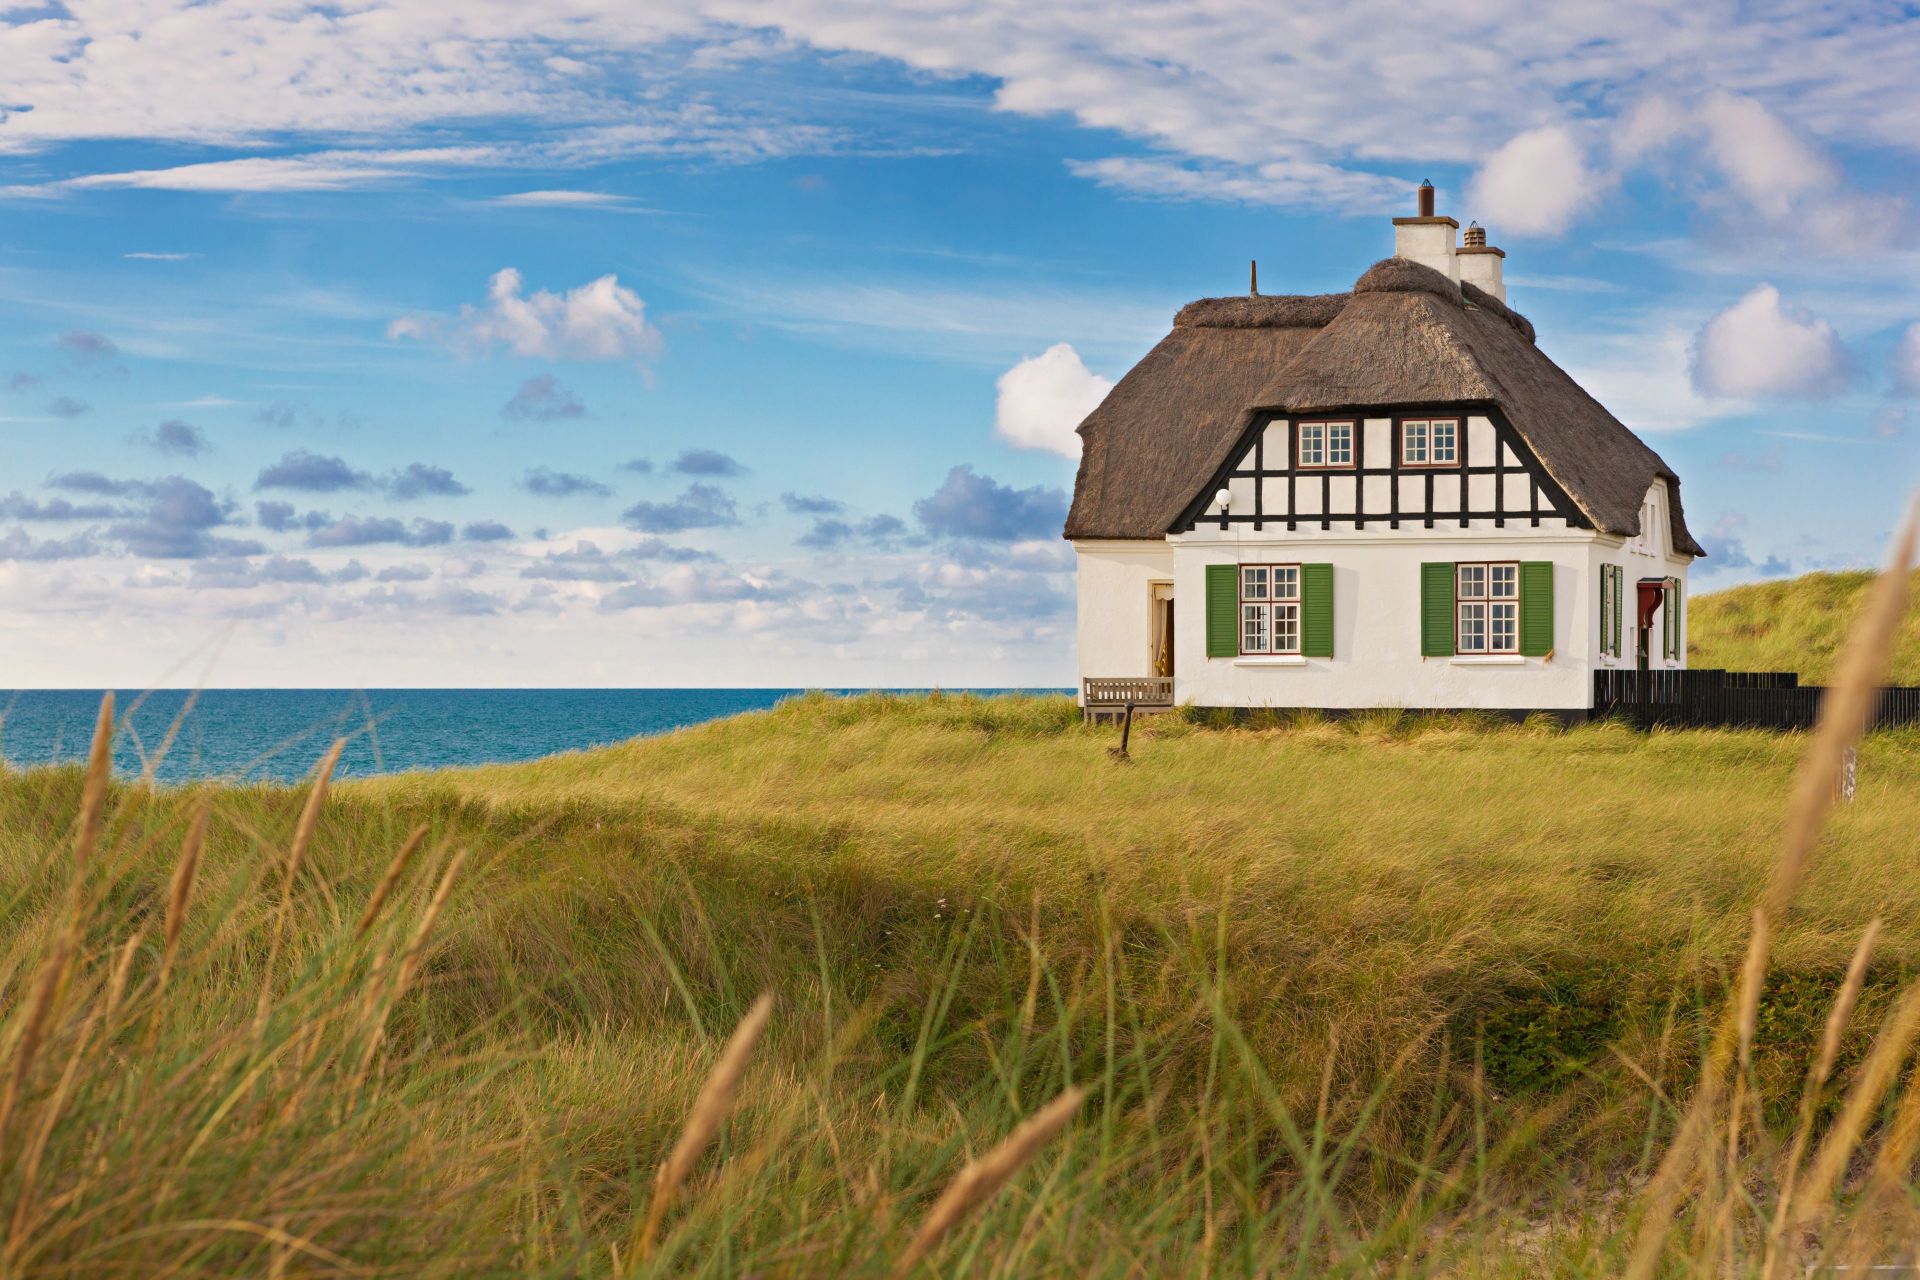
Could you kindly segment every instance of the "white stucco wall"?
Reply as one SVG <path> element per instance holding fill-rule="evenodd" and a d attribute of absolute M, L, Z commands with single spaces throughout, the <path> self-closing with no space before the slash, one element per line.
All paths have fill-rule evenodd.
<path fill-rule="evenodd" d="M 1632 668 L 1637 664 L 1636 641 L 1638 583 L 1641 579 L 1671 577 L 1679 581 L 1681 639 L 1679 660 L 1667 660 L 1663 655 L 1663 617 L 1654 615 L 1648 661 L 1651 670 L 1687 667 L 1687 637 L 1692 611 L 1687 607 L 1688 575 L 1692 557 L 1675 551 L 1672 544 L 1668 498 L 1664 481 L 1656 479 L 1643 504 L 1641 533 L 1633 538 L 1602 536 L 1595 538 L 1590 566 L 1594 633 L 1591 642 L 1598 649 L 1599 572 L 1601 564 L 1621 565 L 1625 584 L 1622 614 L 1623 636 L 1620 657 L 1600 656 L 1597 664 L 1606 668 Z"/>
<path fill-rule="evenodd" d="M 1078 603 L 1077 625 L 1078 667 L 1082 676 L 1143 676 L 1151 674 L 1151 590 L 1153 582 L 1173 580 L 1173 549 L 1164 541 L 1108 541 L 1075 541 Z M 1183 623 L 1176 621 L 1176 662 L 1181 643 L 1189 638 L 1178 632 Z M 1192 640 L 1203 642 L 1203 632 L 1193 632 Z"/>
<path fill-rule="evenodd" d="M 1690 558 L 1671 548 L 1664 484 L 1655 483 L 1643 535 L 1627 539 L 1580 529 L 1533 527 L 1521 519 L 1501 529 L 1478 521 L 1470 529 L 1423 529 L 1413 520 L 1398 530 L 1301 528 L 1203 527 L 1162 541 L 1077 541 L 1079 670 L 1083 677 L 1149 675 L 1152 584 L 1172 580 L 1175 600 L 1175 697 L 1184 704 L 1240 707 L 1581 710 L 1591 706 L 1594 668 L 1634 665 L 1635 599 L 1640 578 L 1678 578 L 1684 602 Z M 1428 561 L 1551 561 L 1554 565 L 1554 640 L 1552 656 L 1424 657 L 1420 651 L 1420 566 Z M 1222 563 L 1299 563 L 1330 562 L 1334 573 L 1334 656 L 1330 658 L 1208 658 L 1205 645 L 1206 565 Z M 1600 655 L 1599 565 L 1615 563 L 1626 569 L 1622 619 L 1627 632 L 1618 661 Z M 1660 619 L 1655 617 L 1649 664 L 1656 668 L 1686 665 L 1685 631 L 1690 611 L 1683 606 L 1681 658 L 1672 663 L 1661 656 Z"/>
<path fill-rule="evenodd" d="M 1593 535 L 1583 532 L 1542 534 L 1529 530 L 1528 535 L 1383 539 L 1372 535 L 1288 540 L 1248 537 L 1174 546 L 1176 628 L 1183 641 L 1175 652 L 1176 699 L 1204 706 L 1335 708 L 1394 707 L 1413 709 L 1582 709 L 1590 706 L 1598 625 L 1586 589 Z M 1487 658 L 1422 657 L 1420 650 L 1420 565 L 1426 561 L 1543 560 L 1554 562 L 1554 652 L 1551 659 L 1510 656 Z M 1211 563 L 1303 562 L 1330 562 L 1334 577 L 1334 658 L 1207 658 L 1205 650 L 1205 567 Z"/>

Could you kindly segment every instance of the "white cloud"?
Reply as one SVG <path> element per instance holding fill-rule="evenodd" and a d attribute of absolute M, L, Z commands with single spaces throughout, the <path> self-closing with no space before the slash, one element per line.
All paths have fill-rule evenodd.
<path fill-rule="evenodd" d="M 1015 448 L 1047 451 L 1069 458 L 1078 458 L 1081 444 L 1075 428 L 1101 402 L 1113 385 L 1109 380 L 1089 371 L 1072 345 L 1061 343 L 1015 365 L 997 380 L 995 432 Z"/>
<path fill-rule="evenodd" d="M 1892 356 L 1891 367 L 1895 384 L 1901 390 L 1910 394 L 1920 394 L 1920 322 L 1916 322 L 1905 329 L 1897 342 Z"/>
<path fill-rule="evenodd" d="M 1590 170 L 1578 141 L 1562 126 L 1545 126 L 1518 134 L 1489 156 L 1474 176 L 1467 198 L 1476 218 L 1493 224 L 1502 234 L 1553 235 L 1563 232 L 1592 200 L 1602 179 Z"/>
<path fill-rule="evenodd" d="M 461 352 L 483 354 L 502 344 L 521 356 L 551 359 L 640 361 L 658 350 L 660 334 L 646 319 L 644 301 L 610 274 L 562 293 L 542 289 L 525 295 L 520 271 L 506 267 L 491 277 L 485 304 L 464 304 L 456 315 L 422 314 L 403 316 L 388 324 L 388 338 L 431 341 Z"/>
<path fill-rule="evenodd" d="M 1736 240 L 1789 237 L 1797 250 L 1829 255 L 1882 248 L 1897 237 L 1906 218 L 1905 202 L 1895 197 L 1851 190 L 1830 154 L 1755 97 L 1717 91 L 1690 105 L 1662 95 L 1643 100 L 1621 120 L 1614 133 L 1614 160 L 1621 165 L 1651 163 L 1667 152 L 1679 158 L 1673 169 L 1682 186 L 1719 219 L 1724 233 Z M 1714 187 L 1704 178 L 1716 173 L 1725 187 Z"/>
<path fill-rule="evenodd" d="M 1847 355 L 1831 325 L 1803 309 L 1784 305 L 1777 288 L 1763 283 L 1705 323 L 1694 343 L 1692 373 L 1694 386 L 1706 395 L 1756 398 L 1821 395 L 1843 389 L 1848 375 Z"/>
<path fill-rule="evenodd" d="M 1146 0 L 1095 5 L 998 0 L 875 6 L 868 0 L 707 0 L 638 6 L 611 0 L 350 7 L 209 0 L 191 5 L 74 5 L 0 28 L 9 104 L 0 150 L 29 151 L 62 140 L 139 138 L 251 148 L 262 138 L 410 138 L 449 123 L 483 120 L 522 123 L 520 152 L 502 163 L 584 164 L 593 156 L 682 151 L 742 158 L 839 145 L 839 131 L 786 118 L 793 101 L 715 104 L 711 77 L 813 51 L 870 55 L 937 78 L 984 77 L 1000 111 L 1058 117 L 1144 145 L 1150 153 L 1087 158 L 1079 170 L 1094 180 L 1146 192 L 1365 208 L 1429 163 L 1468 164 L 1542 122 L 1590 116 L 1597 101 L 1644 104 L 1616 142 L 1624 157 L 1711 117 L 1716 150 L 1736 182 L 1776 173 L 1795 181 L 1823 160 L 1814 141 L 1914 150 L 1920 105 L 1920 28 L 1898 7 L 1567 7 L 1494 0 L 1468 7 L 1354 4 L 1347 0 L 1302 0 L 1279 13 L 1256 0 L 1210 0 L 1200 14 Z M 301 173 L 180 174 L 141 182 L 369 182 L 348 164 Z M 1703 108 L 1702 84 L 1762 103 L 1774 120 L 1747 130 L 1732 96 Z M 1446 110 L 1436 112 L 1431 66 L 1447 66 Z M 1527 204 L 1520 214 L 1548 224 L 1564 220 Z M 833 111 L 830 99 L 812 96 L 803 109 Z M 1780 71 L 1780 49 L 1792 49 L 1791 75 Z"/>
<path fill-rule="evenodd" d="M 1593 337 L 1572 336 L 1574 347 L 1564 364 L 1575 379 L 1627 426 L 1637 432 L 1657 432 L 1687 429 L 1718 418 L 1742 412 L 1748 407 L 1744 402 L 1705 396 L 1695 387 L 1691 372 L 1693 337 L 1687 328 L 1670 321 L 1655 324 L 1643 333 Z"/>
<path fill-rule="evenodd" d="M 518 192 L 495 197 L 487 203 L 512 207 L 590 207 L 621 206 L 630 203 L 630 197 L 603 192 L 565 189 L 549 189 Z"/>

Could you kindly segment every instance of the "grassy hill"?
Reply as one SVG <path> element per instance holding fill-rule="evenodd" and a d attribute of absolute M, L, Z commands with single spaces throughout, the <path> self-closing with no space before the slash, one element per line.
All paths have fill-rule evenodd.
<path fill-rule="evenodd" d="M 98 842 L 74 838 L 84 785 L 76 769 L 0 775 L 0 1150 L 0 1219 L 8 1274 L 892 1275 L 946 1182 L 1071 1083 L 1087 1090 L 1070 1125 L 910 1275 L 1619 1274 L 1634 1236 L 1626 1198 L 1667 1147 L 1774 857 L 1800 737 L 1517 727 L 1392 717 L 1220 731 L 1166 717 L 1137 730 L 1130 764 L 1063 699 L 808 697 L 759 713 L 614 748 L 519 765 L 366 781 L 335 789 L 292 873 L 305 791 L 261 787 L 115 791 Z M 1754 1040 L 1747 1158 L 1778 1158 L 1850 953 L 1873 915 L 1886 926 L 1839 1049 L 1839 1087 L 1879 1071 L 1859 1064 L 1920 955 L 1920 735 L 1899 731 L 1863 748 L 1859 799 L 1838 814 L 1793 914 L 1780 923 Z M 724 1040 L 761 991 L 775 1000 L 725 1123 L 647 1242 L 655 1172 L 691 1114 Z M 1674 1257 L 1763 1233 L 1769 1184 L 1753 1175 L 1735 1202 L 1713 1188 L 1673 1229 Z M 422 840 L 363 930 L 391 858 L 422 827 Z M 175 892 L 197 814 L 206 825 L 189 893 Z M 1850 1221 L 1912 1225 L 1882 1204 Z"/>
<path fill-rule="evenodd" d="M 1835 655 L 1874 575 L 1864 572 L 1812 573 L 1788 580 L 1752 584 L 1698 596 L 1691 601 L 1690 660 L 1693 666 L 1765 671 L 1797 671 L 1807 683 L 1822 683 L 1831 676 Z M 1920 685 L 1920 611 L 1910 612 L 1894 651 L 1891 683 Z"/>

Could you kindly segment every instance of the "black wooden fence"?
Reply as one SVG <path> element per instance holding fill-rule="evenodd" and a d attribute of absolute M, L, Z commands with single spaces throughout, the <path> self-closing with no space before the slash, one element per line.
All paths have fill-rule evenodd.
<path fill-rule="evenodd" d="M 1596 670 L 1593 710 L 1595 716 L 1618 716 L 1643 726 L 1748 727 L 1803 730 L 1813 726 L 1824 687 L 1800 685 L 1794 672 L 1733 672 L 1719 669 L 1647 670 Z M 1920 723 L 1920 687 L 1890 687 L 1884 690 L 1869 728 Z"/>

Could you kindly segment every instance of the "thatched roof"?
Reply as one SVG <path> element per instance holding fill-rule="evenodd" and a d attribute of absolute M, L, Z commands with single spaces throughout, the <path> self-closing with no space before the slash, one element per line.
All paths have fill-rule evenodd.
<path fill-rule="evenodd" d="M 1685 528 L 1677 477 L 1670 467 L 1535 346 L 1532 324 L 1470 284 L 1463 289 L 1431 269 L 1397 257 L 1374 265 L 1348 294 L 1313 297 L 1251 297 L 1201 300 L 1182 309 L 1171 332 L 1114 389 L 1081 426 L 1082 458 L 1066 529 L 1069 538 L 1156 538 L 1168 533 L 1192 500 L 1227 462 L 1256 414 L 1267 409 L 1290 413 L 1378 406 L 1492 405 L 1496 407 L 1596 529 L 1625 536 L 1638 534 L 1641 501 L 1656 476 L 1668 481 L 1673 543 L 1679 549 L 1705 554 Z"/>

